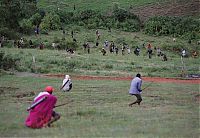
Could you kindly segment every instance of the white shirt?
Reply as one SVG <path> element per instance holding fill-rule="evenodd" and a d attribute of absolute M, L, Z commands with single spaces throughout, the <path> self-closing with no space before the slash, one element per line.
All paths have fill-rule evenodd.
<path fill-rule="evenodd" d="M 72 84 L 71 79 L 67 79 L 66 77 L 63 81 L 63 83 L 62 83 L 62 87 L 63 85 L 66 85 L 62 88 L 63 91 L 69 91 L 70 87 L 69 88 L 70 84 Z M 68 81 L 68 82 L 67 81 Z M 66 82 L 67 82 L 67 83 Z M 65 84 L 66 83 L 66 84 Z"/>

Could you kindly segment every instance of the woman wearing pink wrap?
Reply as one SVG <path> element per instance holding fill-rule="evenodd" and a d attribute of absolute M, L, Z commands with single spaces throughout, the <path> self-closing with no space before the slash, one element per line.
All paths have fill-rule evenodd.
<path fill-rule="evenodd" d="M 53 94 L 52 96 L 53 88 L 52 86 L 47 86 L 44 92 L 40 92 L 34 99 L 33 103 L 29 109 L 27 110 L 30 110 L 29 113 L 28 117 L 26 119 L 25 124 L 27 127 L 34 128 L 39 128 L 46 127 L 46 126 L 50 127 L 51 124 L 56 121 L 60 118 L 60 115 L 54 111 L 53 110 L 54 106 L 55 107 L 57 99 Z"/>

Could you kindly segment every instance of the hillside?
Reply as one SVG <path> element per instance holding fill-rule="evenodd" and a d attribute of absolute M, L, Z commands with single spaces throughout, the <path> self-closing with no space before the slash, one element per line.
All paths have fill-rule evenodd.
<path fill-rule="evenodd" d="M 142 22 L 146 21 L 149 17 L 156 16 L 196 16 L 200 14 L 200 9 L 199 11 L 200 5 L 200 4 L 199 0 L 182 0 L 176 1 L 178 0 L 173 0 L 164 4 L 159 3 L 143 6 L 135 8 L 132 8 L 131 11 L 132 12 L 137 15 L 138 15 Z"/>
<path fill-rule="evenodd" d="M 104 12 L 104 11 L 108 11 L 114 7 L 114 5 L 117 5 L 122 8 L 126 8 L 126 9 L 130 8 L 131 12 L 139 16 L 139 17 L 143 22 L 147 20 L 149 17 L 156 16 L 195 16 L 200 14 L 200 4 L 199 0 L 162 0 L 164 1 L 158 0 L 139 0 L 141 1 L 135 0 L 115 0 L 108 1 L 104 0 L 98 1 L 87 0 L 83 1 L 82 0 L 76 1 L 66 0 L 60 1 L 50 0 L 40 0 L 39 2 L 38 0 L 38 5 L 40 8 L 49 9 L 59 8 L 60 9 L 64 9 L 68 11 L 74 11 L 74 7 L 76 11 L 80 11 L 88 9 L 97 10 Z"/>

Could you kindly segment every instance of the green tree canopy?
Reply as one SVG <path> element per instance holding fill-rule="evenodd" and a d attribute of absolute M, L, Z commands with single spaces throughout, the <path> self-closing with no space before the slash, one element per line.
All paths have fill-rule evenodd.
<path fill-rule="evenodd" d="M 35 13 L 37 9 L 36 4 L 36 0 L 0 0 L 0 16 L 1 18 L 0 23 L 0 27 L 5 27 L 11 29 L 18 30 L 19 28 L 19 23 L 21 20 L 25 18 L 29 18 Z"/>

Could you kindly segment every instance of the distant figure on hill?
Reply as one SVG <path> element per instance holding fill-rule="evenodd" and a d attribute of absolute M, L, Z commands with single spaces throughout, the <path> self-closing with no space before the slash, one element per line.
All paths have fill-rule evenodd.
<path fill-rule="evenodd" d="M 29 46 L 30 48 L 34 48 L 32 40 L 29 40 Z"/>
<path fill-rule="evenodd" d="M 151 59 L 152 54 L 153 52 L 151 44 L 149 43 L 147 46 L 147 51 L 149 59 Z"/>
<path fill-rule="evenodd" d="M 74 54 L 76 52 L 71 48 L 67 49 L 66 48 L 66 52 L 70 54 Z"/>
<path fill-rule="evenodd" d="M 76 42 L 78 41 L 74 38 L 73 37 L 73 42 L 77 43 Z"/>
<path fill-rule="evenodd" d="M 182 57 L 186 57 L 186 50 L 184 49 L 182 49 L 181 54 Z"/>
<path fill-rule="evenodd" d="M 20 38 L 18 45 L 19 43 L 18 48 L 23 48 L 24 46 L 24 41 L 22 37 L 21 40 Z"/>
<path fill-rule="evenodd" d="M 87 53 L 90 54 L 90 46 L 88 42 L 87 44 L 87 48 L 86 46 L 87 50 Z"/>
<path fill-rule="evenodd" d="M 64 36 L 65 34 L 66 33 L 64 28 L 62 28 L 62 32 Z"/>
<path fill-rule="evenodd" d="M 130 54 L 131 52 L 130 48 L 127 46 L 127 53 Z"/>
<path fill-rule="evenodd" d="M 101 52 L 103 55 L 104 57 L 106 55 L 106 51 L 104 47 L 103 49 L 102 47 Z"/>
<path fill-rule="evenodd" d="M 109 47 L 110 54 L 111 53 L 115 52 L 114 51 L 114 48 L 115 46 L 113 41 L 111 41 L 111 43 Z"/>
<path fill-rule="evenodd" d="M 76 5 L 74 3 L 73 9 L 76 10 Z"/>
<path fill-rule="evenodd" d="M 138 99 L 137 100 L 129 104 L 130 107 L 132 107 L 132 105 L 137 103 L 139 106 L 142 100 L 141 93 L 142 92 L 141 88 L 142 82 L 141 75 L 138 73 L 135 78 L 131 81 L 130 89 L 129 90 L 129 94 L 134 96 Z"/>
<path fill-rule="evenodd" d="M 111 32 L 111 27 L 109 25 L 108 30 L 108 32 Z"/>
<path fill-rule="evenodd" d="M 159 47 L 155 50 L 157 51 L 157 56 L 160 57 L 162 52 L 161 53 L 161 49 Z"/>
<path fill-rule="evenodd" d="M 166 54 L 162 54 L 162 61 L 167 61 L 168 60 Z"/>
<path fill-rule="evenodd" d="M 96 42 L 96 47 L 100 46 L 99 45 L 99 42 L 97 40 Z"/>
<path fill-rule="evenodd" d="M 173 38 L 173 42 L 176 42 L 176 38 Z"/>
<path fill-rule="evenodd" d="M 117 56 L 118 54 L 118 50 L 119 52 L 118 46 L 115 46 L 115 52 Z"/>
<path fill-rule="evenodd" d="M 107 39 L 104 43 L 104 48 L 108 48 L 109 43 Z"/>
<path fill-rule="evenodd" d="M 192 57 L 195 58 L 199 57 L 198 56 L 198 55 L 197 51 L 193 51 L 192 53 Z"/>
<path fill-rule="evenodd" d="M 41 50 L 45 49 L 44 48 L 44 44 L 42 43 L 40 43 L 39 48 Z"/>
<path fill-rule="evenodd" d="M 97 29 L 96 32 L 96 36 L 98 41 L 100 38 L 100 33 Z"/>
<path fill-rule="evenodd" d="M 72 39 L 74 37 L 74 33 L 72 29 L 71 34 Z"/>
<path fill-rule="evenodd" d="M 125 48 L 126 48 L 124 43 L 122 46 L 122 55 L 125 55 Z"/>
<path fill-rule="evenodd" d="M 86 52 L 87 44 L 88 43 L 84 43 L 83 46 L 84 52 Z"/>
<path fill-rule="evenodd" d="M 137 56 L 141 55 L 140 54 L 140 48 L 137 46 L 134 51 L 134 54 Z"/>
<path fill-rule="evenodd" d="M 0 49 L 3 45 L 2 44 L 2 40 L 0 40 Z"/>
<path fill-rule="evenodd" d="M 35 34 L 36 36 L 39 35 L 39 25 L 37 25 L 35 29 Z"/>

